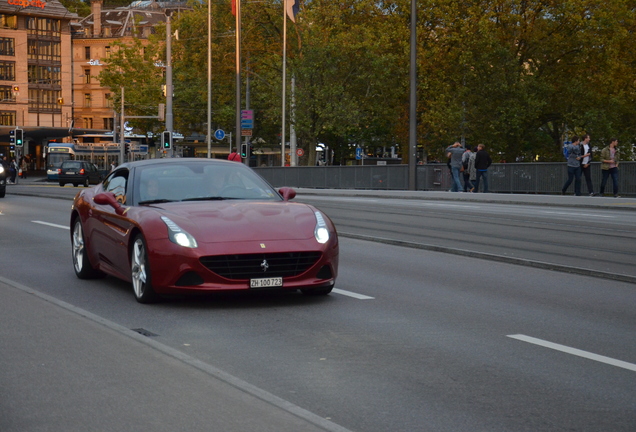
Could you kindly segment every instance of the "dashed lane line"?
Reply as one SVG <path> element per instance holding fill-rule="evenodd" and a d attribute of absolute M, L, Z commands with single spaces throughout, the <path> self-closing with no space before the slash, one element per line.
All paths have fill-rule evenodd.
<path fill-rule="evenodd" d="M 604 356 L 551 342 L 520 334 L 514 335 L 508 335 L 508 337 L 529 343 L 558 351 L 588 359 L 636 372 L 636 364 L 630 363 Z"/>

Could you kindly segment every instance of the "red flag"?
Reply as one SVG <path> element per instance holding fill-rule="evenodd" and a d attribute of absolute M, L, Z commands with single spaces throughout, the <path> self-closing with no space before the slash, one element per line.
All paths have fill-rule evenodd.
<path fill-rule="evenodd" d="M 291 20 L 291 21 L 295 23 L 295 18 L 299 11 L 300 0 L 285 0 L 285 6 L 287 14 Z"/>
<path fill-rule="evenodd" d="M 231 0 L 231 9 L 232 15 L 236 16 L 236 0 Z"/>

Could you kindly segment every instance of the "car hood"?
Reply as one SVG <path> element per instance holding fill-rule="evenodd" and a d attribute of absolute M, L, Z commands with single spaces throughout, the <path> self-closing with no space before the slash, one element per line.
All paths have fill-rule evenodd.
<path fill-rule="evenodd" d="M 197 242 L 210 243 L 232 241 L 255 241 L 292 240 L 307 239 L 313 237 L 316 224 L 315 209 L 305 204 L 285 202 L 267 202 L 236 200 L 212 201 L 159 205 L 155 206 L 160 212 L 196 238 Z"/>

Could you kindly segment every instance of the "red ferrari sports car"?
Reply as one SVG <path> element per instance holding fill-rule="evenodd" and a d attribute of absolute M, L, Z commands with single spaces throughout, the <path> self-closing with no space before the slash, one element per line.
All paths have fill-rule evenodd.
<path fill-rule="evenodd" d="M 101 277 L 107 274 L 131 282 L 137 302 L 152 303 L 162 294 L 215 291 L 270 289 L 299 290 L 306 294 L 329 294 L 337 277 L 339 248 L 336 230 L 330 219 L 323 213 L 310 205 L 289 202 L 296 195 L 292 188 L 281 188 L 278 192 L 251 169 L 240 163 L 210 159 L 175 158 L 141 161 L 122 164 L 113 171 L 97 186 L 80 191 L 74 199 L 70 220 L 73 263 L 76 275 L 82 279 Z"/>

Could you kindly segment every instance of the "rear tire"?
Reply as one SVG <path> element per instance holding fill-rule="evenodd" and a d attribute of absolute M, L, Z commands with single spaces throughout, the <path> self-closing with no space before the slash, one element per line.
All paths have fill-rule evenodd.
<path fill-rule="evenodd" d="M 78 187 L 78 183 L 73 183 L 74 188 L 75 187 Z"/>
<path fill-rule="evenodd" d="M 62 187 L 66 186 L 65 185 L 65 183 L 61 182 L 59 182 L 59 186 Z"/>
<path fill-rule="evenodd" d="M 76 275 L 79 279 L 91 279 L 105 277 L 104 273 L 94 268 L 89 259 L 86 247 L 82 225 L 79 217 L 74 221 L 71 240 L 72 246 L 72 252 L 74 268 Z"/>
<path fill-rule="evenodd" d="M 146 243 L 142 235 L 138 234 L 135 238 L 133 244 L 130 257 L 131 267 L 131 277 L 136 300 L 140 303 L 146 304 L 155 302 L 159 299 L 152 286 L 151 279 L 151 273 L 148 259 Z"/>

